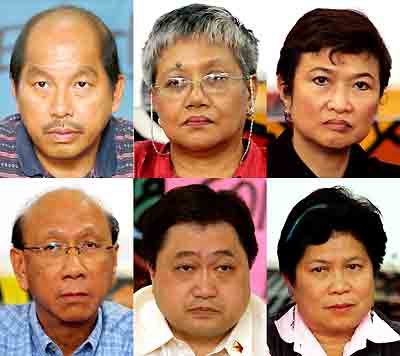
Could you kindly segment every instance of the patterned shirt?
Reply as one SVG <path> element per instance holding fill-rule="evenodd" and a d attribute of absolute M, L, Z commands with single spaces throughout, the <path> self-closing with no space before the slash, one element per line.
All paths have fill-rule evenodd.
<path fill-rule="evenodd" d="M 33 143 L 23 123 L 20 115 L 16 114 L 8 117 L 0 121 L 0 177 L 28 177 L 33 178 L 52 177 L 42 166 L 35 152 Z M 131 122 L 121 119 L 117 119 L 112 117 L 103 132 L 99 148 L 97 154 L 95 167 L 90 171 L 86 177 L 133 177 L 133 126 Z"/>
<path fill-rule="evenodd" d="M 61 356 L 63 355 L 60 349 L 44 332 L 37 318 L 35 303 L 33 302 L 29 304 L 15 305 L 8 305 L 0 308 L 0 355 L 15 356 Z M 99 309 L 96 324 L 88 338 L 74 351 L 73 356 L 133 356 L 133 312 L 129 309 L 114 303 L 108 302 L 104 302 Z"/>
<path fill-rule="evenodd" d="M 151 285 L 141 289 L 135 293 L 135 356 L 195 356 L 189 345 L 175 337 L 155 301 Z M 259 297 L 252 295 L 250 299 L 248 307 L 234 328 L 208 356 L 261 356 L 268 355 L 266 343 L 266 308 L 265 304 Z"/>

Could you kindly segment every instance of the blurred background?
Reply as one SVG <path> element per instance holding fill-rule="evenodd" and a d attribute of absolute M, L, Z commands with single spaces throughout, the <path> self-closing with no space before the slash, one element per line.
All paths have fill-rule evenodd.
<path fill-rule="evenodd" d="M 110 28 L 114 35 L 117 43 L 121 71 L 126 77 L 125 93 L 119 111 L 113 115 L 117 117 L 122 117 L 126 119 L 132 120 L 132 104 L 133 60 L 132 56 L 133 50 L 133 23 L 132 0 L 102 0 L 98 1 L 88 0 L 42 0 L 38 1 L 22 0 L 11 0 L 9 1 L 0 1 L 0 13 L 3 14 L 0 19 L 0 119 L 12 114 L 16 112 L 15 100 L 11 93 L 11 86 L 9 78 L 9 63 L 14 43 L 24 24 L 34 15 L 49 8 L 60 5 L 73 5 L 82 7 L 94 13 Z"/>
<path fill-rule="evenodd" d="M 378 157 L 385 161 L 400 164 L 400 44 L 398 40 L 398 18 L 397 3 L 388 1 L 383 2 L 374 0 L 308 0 L 297 2 L 290 6 L 285 2 L 273 1 L 268 10 L 262 12 L 264 16 L 263 20 L 267 52 L 265 65 L 268 88 L 267 100 L 268 104 L 267 124 L 268 128 L 268 141 L 278 137 L 285 127 L 283 116 L 283 108 L 276 89 L 276 67 L 279 57 L 280 50 L 289 31 L 303 14 L 315 8 L 338 8 L 355 9 L 361 11 L 367 15 L 381 34 L 392 57 L 392 67 L 389 85 L 382 99 L 376 120 L 369 134 L 360 145 L 371 155 Z"/>
<path fill-rule="evenodd" d="M 251 212 L 256 230 L 256 236 L 258 243 L 259 251 L 255 262 L 251 270 L 251 290 L 266 301 L 266 225 L 266 181 L 262 179 L 172 179 L 134 179 L 134 197 L 135 201 L 134 218 L 135 224 L 143 212 L 149 207 L 159 200 L 163 193 L 175 187 L 201 183 L 209 186 L 216 191 L 223 190 L 233 190 L 245 201 Z M 134 259 L 134 285 L 135 291 L 151 283 L 144 258 L 144 256 L 140 254 L 142 237 L 140 231 L 135 228 L 134 237 L 135 250 Z"/>
<path fill-rule="evenodd" d="M 290 300 L 285 283 L 278 270 L 277 247 L 281 231 L 288 215 L 293 207 L 302 199 L 317 189 L 339 185 L 349 189 L 355 194 L 369 199 L 381 211 L 383 224 L 388 240 L 386 246 L 386 254 L 381 270 L 376 279 L 375 307 L 394 320 L 400 320 L 400 230 L 398 210 L 398 200 L 400 196 L 400 181 L 396 179 L 316 179 L 309 178 L 305 179 L 268 179 L 267 207 L 267 217 L 268 225 L 267 229 L 268 243 L 267 255 L 268 297 L 268 314 L 272 315 L 289 302 Z"/>
<path fill-rule="evenodd" d="M 118 241 L 119 246 L 118 255 L 118 263 L 115 282 L 107 298 L 132 308 L 133 302 L 133 264 L 133 238 L 132 234 L 133 218 L 133 188 L 131 179 L 118 179 L 118 184 L 112 184 L 110 179 L 31 179 L 28 185 L 25 179 L 7 179 L 6 184 L 0 184 L 0 195 L 2 199 L 0 206 L 0 230 L 2 234 L 2 239 L 0 245 L 0 304 L 15 304 L 26 303 L 31 298 L 18 285 L 12 269 L 9 254 L 11 243 L 12 226 L 18 214 L 41 194 L 50 191 L 60 188 L 75 188 L 83 191 L 98 201 L 104 208 L 112 213 L 119 220 L 120 230 Z"/>

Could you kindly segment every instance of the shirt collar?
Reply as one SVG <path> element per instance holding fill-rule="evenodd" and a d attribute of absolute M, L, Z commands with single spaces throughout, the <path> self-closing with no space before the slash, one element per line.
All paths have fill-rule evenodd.
<path fill-rule="evenodd" d="M 55 343 L 43 330 L 37 317 L 36 310 L 36 306 L 35 302 L 31 302 L 31 307 L 29 311 L 29 321 L 32 332 L 32 340 L 37 350 L 41 350 L 41 354 L 47 354 L 47 350 L 51 350 L 55 351 L 58 347 Z M 92 350 L 96 350 L 97 346 L 99 342 L 102 331 L 103 323 L 102 308 L 101 310 L 101 306 L 98 310 L 97 319 L 95 326 L 91 333 L 86 341 L 81 344 L 77 351 L 86 348 L 91 347 Z"/>
<path fill-rule="evenodd" d="M 95 169 L 89 173 L 89 176 L 102 177 L 110 177 L 114 175 L 117 167 L 117 158 L 115 138 L 116 124 L 114 118 L 111 118 L 103 131 L 99 149 L 96 156 L 96 162 Z M 35 152 L 33 143 L 22 121 L 16 130 L 16 149 L 19 165 L 23 174 L 24 175 L 30 177 L 50 177 L 49 173 L 44 169 Z"/>
<path fill-rule="evenodd" d="M 174 336 L 169 326 L 157 305 L 152 290 L 152 285 L 141 289 L 135 293 L 135 308 L 136 312 L 135 339 L 135 352 L 141 355 L 145 355 L 160 348 L 174 338 Z M 251 306 L 249 302 L 247 309 L 229 335 L 214 349 L 213 353 L 226 349 L 229 355 L 253 355 L 252 340 L 253 330 Z"/>
<path fill-rule="evenodd" d="M 302 355 L 308 355 L 325 356 L 326 354 L 318 341 L 306 325 L 297 310 L 296 306 L 293 306 L 279 319 L 275 323 L 280 337 L 287 343 L 293 343 L 293 350 Z M 343 356 L 351 355 L 357 351 L 365 348 L 368 340 L 374 343 L 388 343 L 400 340 L 400 335 L 394 330 L 382 319 L 374 312 L 373 322 L 370 317 L 370 312 L 362 320 L 356 329 L 350 341 L 345 346 Z"/>

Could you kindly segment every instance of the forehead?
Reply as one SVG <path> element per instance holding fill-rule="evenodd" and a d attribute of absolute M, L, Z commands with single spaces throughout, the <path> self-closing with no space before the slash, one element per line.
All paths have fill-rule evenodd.
<path fill-rule="evenodd" d="M 193 252 L 196 256 L 206 258 L 213 255 L 217 251 L 229 250 L 235 256 L 239 258 L 246 257 L 245 252 L 239 241 L 238 235 L 232 225 L 222 222 L 206 225 L 201 225 L 193 223 L 181 223 L 170 227 L 167 231 L 163 245 L 158 256 L 165 256 L 172 259 L 178 252 L 187 251 Z"/>
<path fill-rule="evenodd" d="M 25 215 L 22 226 L 24 234 L 23 235 L 35 240 L 36 242 L 55 232 L 61 236 L 71 237 L 80 235 L 85 232 L 92 232 L 101 235 L 109 235 L 108 221 L 103 211 L 98 204 L 78 191 L 60 191 L 50 193 L 44 196 L 32 205 Z"/>
<path fill-rule="evenodd" d="M 50 67 L 63 64 L 75 64 L 79 63 L 88 65 L 94 62 L 100 63 L 100 36 L 88 19 L 82 16 L 67 12 L 63 13 L 52 14 L 42 19 L 32 27 L 26 40 L 24 56 L 24 64 L 34 64 L 48 66 Z"/>
<path fill-rule="evenodd" d="M 367 251 L 363 243 L 356 239 L 351 233 L 343 232 L 334 232 L 326 243 L 318 245 L 308 245 L 304 254 L 302 260 L 305 263 L 311 262 L 315 260 L 323 260 L 329 262 L 341 261 L 356 257 L 363 258 L 369 258 Z"/>
<path fill-rule="evenodd" d="M 308 52 L 301 54 L 299 62 L 295 73 L 311 71 L 316 68 L 324 68 L 335 73 L 341 73 L 351 75 L 362 73 L 369 73 L 378 79 L 379 69 L 379 63 L 375 56 L 369 53 L 365 52 L 357 54 L 351 54 L 339 52 L 332 52 L 332 48 L 325 48 L 317 52 Z"/>
<path fill-rule="evenodd" d="M 165 71 L 176 69 L 178 63 L 181 69 L 191 70 L 206 69 L 213 66 L 227 66 L 227 69 L 240 70 L 240 67 L 234 55 L 233 51 L 222 43 L 210 43 L 208 39 L 203 35 L 193 37 L 181 37 L 176 39 L 175 42 L 161 51 L 157 67 L 157 72 L 161 73 Z"/>

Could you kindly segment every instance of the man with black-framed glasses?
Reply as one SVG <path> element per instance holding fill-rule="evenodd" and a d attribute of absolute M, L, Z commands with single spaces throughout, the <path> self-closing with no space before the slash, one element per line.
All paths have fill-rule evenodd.
<path fill-rule="evenodd" d="M 101 208 L 99 204 L 80 190 L 70 189 L 57 189 L 41 196 L 28 207 L 15 221 L 12 233 L 12 247 L 10 255 L 15 274 L 21 288 L 30 293 L 32 297 L 32 304 L 8 306 L 0 308 L 0 355 L 78 355 L 104 356 L 113 355 L 132 355 L 132 311 L 104 300 L 111 287 L 117 263 L 119 225 L 114 216 Z"/>

